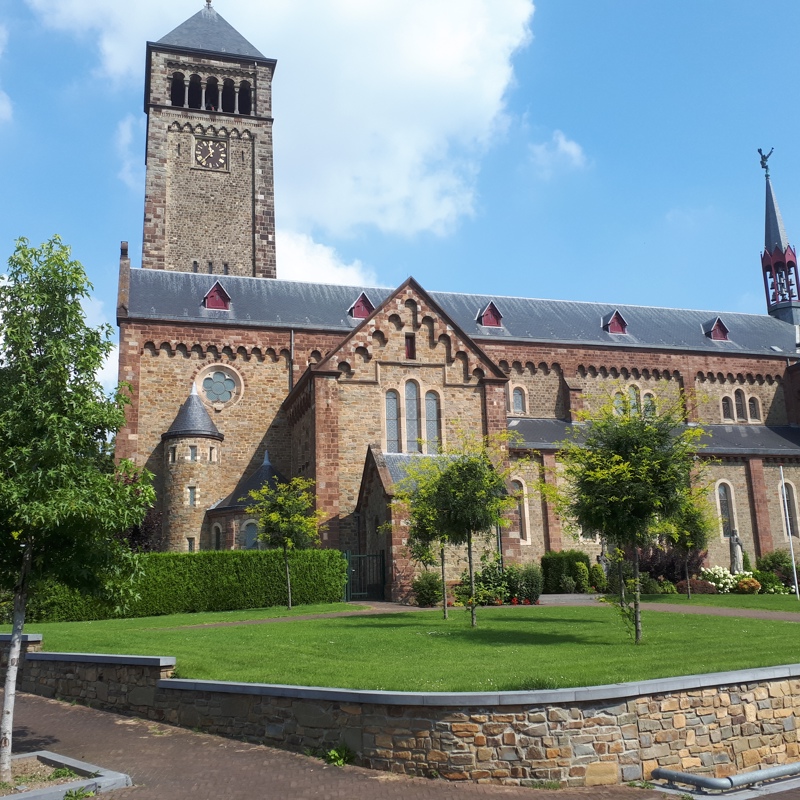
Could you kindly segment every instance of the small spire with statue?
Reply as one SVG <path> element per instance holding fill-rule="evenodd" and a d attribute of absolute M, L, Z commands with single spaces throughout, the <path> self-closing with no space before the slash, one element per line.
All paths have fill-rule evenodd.
<path fill-rule="evenodd" d="M 769 171 L 768 160 L 774 150 L 774 146 L 765 156 L 761 148 L 758 148 L 758 152 L 760 156 L 761 168 L 765 170 L 765 178 L 769 179 L 770 176 Z M 206 0 L 208 1 L 210 6 L 210 0 Z"/>

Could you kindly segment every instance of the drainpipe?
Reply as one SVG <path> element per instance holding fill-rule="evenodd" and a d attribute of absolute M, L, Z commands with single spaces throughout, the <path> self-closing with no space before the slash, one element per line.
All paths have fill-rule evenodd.
<path fill-rule="evenodd" d="M 290 348 L 289 371 L 289 391 L 293 390 L 294 382 L 294 376 L 293 372 L 294 368 L 295 348 L 295 333 L 292 328 L 290 331 Z"/>

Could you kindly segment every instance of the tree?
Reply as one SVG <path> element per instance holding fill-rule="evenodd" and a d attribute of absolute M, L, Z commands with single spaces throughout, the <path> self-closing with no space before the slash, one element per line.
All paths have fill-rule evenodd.
<path fill-rule="evenodd" d="M 112 347 L 110 326 L 87 327 L 80 301 L 89 296 L 90 287 L 81 264 L 70 259 L 70 250 L 56 237 L 34 249 L 23 239 L 18 240 L 0 289 L 0 496 L 0 588 L 13 593 L 13 624 L 0 733 L 0 781 L 11 781 L 10 763 L 16 679 L 28 596 L 50 579 L 84 591 L 102 593 L 129 587 L 137 563 L 131 551 L 118 540 L 117 533 L 139 523 L 155 499 L 148 474 L 123 461 L 115 467 L 110 442 L 125 420 L 126 393 L 118 389 L 111 398 L 106 396 L 96 376 Z"/>
<path fill-rule="evenodd" d="M 585 530 L 596 531 L 610 544 L 633 551 L 634 583 L 634 623 L 636 644 L 641 640 L 640 592 L 638 548 L 654 541 L 655 522 L 673 519 L 686 507 L 685 498 L 690 487 L 698 439 L 703 432 L 701 427 L 684 425 L 681 404 L 642 413 L 625 398 L 618 397 L 604 405 L 595 417 L 586 419 L 577 431 L 580 438 L 565 442 L 560 453 L 564 480 L 561 488 L 541 487 L 556 501 L 559 512 Z"/>
<path fill-rule="evenodd" d="M 292 549 L 305 549 L 318 546 L 320 523 L 325 511 L 314 510 L 315 500 L 312 491 L 314 480 L 297 477 L 285 483 L 276 483 L 274 487 L 266 484 L 260 489 L 250 491 L 249 498 L 254 502 L 245 510 L 257 516 L 260 530 L 259 539 L 269 545 L 283 548 L 287 586 L 288 608 L 292 609 L 291 580 L 289 553 Z"/>

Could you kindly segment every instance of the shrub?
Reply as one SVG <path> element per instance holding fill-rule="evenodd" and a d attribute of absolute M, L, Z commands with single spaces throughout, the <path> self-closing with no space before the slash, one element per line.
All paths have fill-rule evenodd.
<path fill-rule="evenodd" d="M 567 574 L 562 574 L 560 580 L 559 588 L 560 592 L 570 594 L 575 593 L 576 589 L 576 582 L 574 578 Z"/>
<path fill-rule="evenodd" d="M 641 594 L 653 595 L 653 594 L 661 594 L 661 586 L 659 582 L 646 573 L 640 573 L 640 580 Z"/>
<path fill-rule="evenodd" d="M 542 592 L 542 570 L 537 564 L 528 564 L 521 567 L 517 565 L 510 565 L 506 567 L 504 572 L 508 596 L 512 602 L 516 598 L 519 604 L 526 601 L 530 604 L 536 603 Z"/>
<path fill-rule="evenodd" d="M 633 574 L 633 566 L 631 562 L 624 560 L 621 564 L 617 562 L 610 565 L 607 577 L 607 592 L 614 594 L 618 594 L 620 590 L 620 565 L 622 570 L 622 578 L 626 585 L 628 581 L 632 580 Z"/>
<path fill-rule="evenodd" d="M 149 553 L 141 555 L 144 572 L 136 587 L 137 596 L 123 612 L 106 601 L 84 595 L 54 582 L 36 588 L 29 600 L 28 617 L 30 621 L 75 621 L 123 617 L 136 617 L 209 611 L 222 611 L 283 605 L 288 603 L 282 550 L 263 551 L 202 551 L 198 553 Z M 311 549 L 290 552 L 293 600 L 298 604 L 333 602 L 341 601 L 347 577 L 347 563 L 340 551 Z"/>
<path fill-rule="evenodd" d="M 600 563 L 595 563 L 590 567 L 589 574 L 589 581 L 594 590 L 602 593 L 608 590 L 608 581 L 604 570 Z"/>
<path fill-rule="evenodd" d="M 717 589 L 715 585 L 706 580 L 690 579 L 690 585 L 692 594 L 718 594 Z M 676 586 L 677 592 L 681 594 L 687 594 L 687 589 L 686 580 L 677 582 Z"/>
<path fill-rule="evenodd" d="M 422 572 L 416 577 L 412 583 L 412 587 L 418 607 L 432 607 L 442 602 L 442 590 L 441 577 L 435 572 L 426 570 Z"/>
<path fill-rule="evenodd" d="M 575 581 L 577 580 L 576 563 L 584 563 L 588 569 L 590 562 L 588 555 L 582 551 L 574 550 L 568 550 L 557 552 L 546 552 L 541 560 L 544 584 L 543 593 L 557 593 L 565 591 L 562 584 L 562 577 L 566 576 Z"/>
<path fill-rule="evenodd" d="M 774 550 L 757 559 L 757 570 L 763 572 L 772 572 L 780 579 L 783 585 L 788 586 L 793 586 L 793 572 L 791 555 L 788 550 Z"/>
<path fill-rule="evenodd" d="M 761 590 L 761 585 L 754 577 L 744 577 L 739 580 L 735 588 L 736 593 L 747 594 L 756 594 Z"/>
<path fill-rule="evenodd" d="M 717 592 L 722 594 L 731 592 L 735 587 L 741 577 L 750 577 L 752 576 L 743 572 L 735 576 L 726 568 L 721 566 L 717 566 L 709 568 L 701 567 L 701 575 L 702 579 L 715 585 Z"/>
<path fill-rule="evenodd" d="M 671 547 L 663 547 L 654 546 L 639 549 L 639 557 L 640 571 L 645 572 L 659 579 L 663 578 L 674 583 L 684 579 L 686 575 L 685 561 L 686 557 L 684 553 Z M 705 554 L 704 552 L 694 552 L 689 554 L 689 575 L 699 574 Z M 628 560 L 632 560 L 632 552 L 627 554 Z"/>
<path fill-rule="evenodd" d="M 789 594 L 791 591 L 774 572 L 757 570 L 753 574 L 753 578 L 759 582 L 761 586 L 761 594 Z"/>
<path fill-rule="evenodd" d="M 753 572 L 750 558 L 747 552 L 743 551 L 742 555 L 742 559 L 743 571 L 748 572 Z"/>
<path fill-rule="evenodd" d="M 575 575 L 576 591 L 580 593 L 588 593 L 590 589 L 589 567 L 581 561 L 575 564 Z"/>
<path fill-rule="evenodd" d="M 677 594 L 677 588 L 673 582 L 665 579 L 665 580 L 659 582 L 660 589 L 660 593 L 665 594 Z"/>

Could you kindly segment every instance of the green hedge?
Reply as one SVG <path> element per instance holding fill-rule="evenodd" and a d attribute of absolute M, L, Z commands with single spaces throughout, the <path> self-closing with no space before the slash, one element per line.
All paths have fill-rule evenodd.
<path fill-rule="evenodd" d="M 29 598 L 27 619 L 32 622 L 93 620 L 120 617 L 139 617 L 191 612 L 222 611 L 287 605 L 287 597 L 283 552 L 276 550 L 264 551 L 203 551 L 196 553 L 149 553 L 142 556 L 144 573 L 135 590 L 138 596 L 121 614 L 112 603 L 83 595 L 60 584 L 47 584 Z M 347 575 L 347 562 L 339 550 L 303 550 L 290 553 L 293 605 L 341 601 Z"/>
<path fill-rule="evenodd" d="M 587 571 L 590 566 L 590 560 L 586 553 L 576 550 L 568 550 L 557 552 L 548 552 L 543 555 L 541 560 L 543 576 L 543 594 L 554 594 L 563 592 L 561 585 L 562 576 L 566 576 L 577 582 L 578 578 L 577 564 L 582 563 L 586 565 Z"/>

